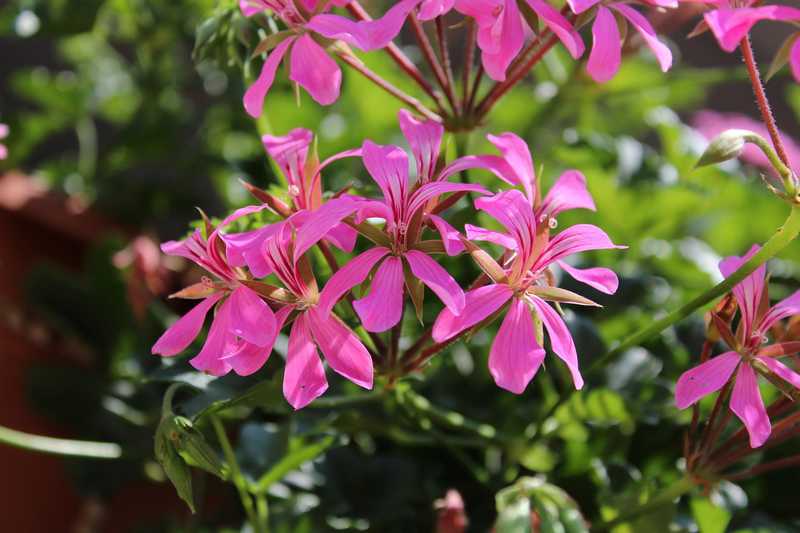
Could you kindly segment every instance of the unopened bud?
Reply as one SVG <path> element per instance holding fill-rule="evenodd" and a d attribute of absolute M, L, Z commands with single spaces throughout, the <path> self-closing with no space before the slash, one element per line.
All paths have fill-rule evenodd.
<path fill-rule="evenodd" d="M 713 139 L 702 155 L 695 167 L 700 167 L 720 163 L 740 156 L 749 137 L 755 135 L 750 131 L 738 129 L 732 129 L 725 131 Z"/>

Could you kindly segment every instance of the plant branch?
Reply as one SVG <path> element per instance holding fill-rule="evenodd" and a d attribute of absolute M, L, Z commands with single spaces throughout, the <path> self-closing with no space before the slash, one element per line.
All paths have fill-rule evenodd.
<path fill-rule="evenodd" d="M 602 522 L 591 527 L 590 531 L 594 533 L 608 531 L 621 524 L 629 522 L 652 511 L 671 503 L 676 499 L 690 491 L 695 486 L 695 482 L 686 475 L 665 488 L 654 497 L 650 499 L 645 503 L 624 512 L 610 521 Z"/>
<path fill-rule="evenodd" d="M 102 442 L 75 440 L 47 437 L 23 432 L 0 426 L 0 443 L 8 445 L 25 450 L 54 455 L 91 459 L 117 459 L 123 456 L 122 448 L 119 444 Z"/>
<path fill-rule="evenodd" d="M 421 50 L 439 85 L 443 90 L 452 110 L 455 112 L 456 106 L 452 89 L 449 85 L 443 69 L 437 58 L 430 41 L 428 38 L 424 28 L 413 10 L 408 17 Z"/>
<path fill-rule="evenodd" d="M 458 116 L 461 111 L 461 106 L 459 101 L 455 94 L 455 84 L 446 30 L 443 22 L 443 18 L 440 16 L 435 19 L 436 34 L 439 51 L 447 84 L 447 90 L 448 98 L 452 98 L 452 103 L 454 107 L 454 111 Z"/>

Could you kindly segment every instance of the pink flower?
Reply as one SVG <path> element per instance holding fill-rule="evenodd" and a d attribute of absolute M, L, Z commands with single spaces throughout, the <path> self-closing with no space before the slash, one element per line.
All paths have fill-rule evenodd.
<path fill-rule="evenodd" d="M 370 354 L 355 334 L 336 315 L 320 310 L 317 283 L 301 255 L 325 233 L 315 229 L 325 220 L 325 212 L 317 211 L 304 227 L 298 229 L 296 239 L 291 238 L 291 219 L 283 222 L 276 236 L 265 243 L 265 259 L 272 271 L 292 296 L 291 301 L 283 305 L 277 315 L 285 318 L 291 311 L 296 311 L 290 334 L 283 385 L 284 396 L 295 409 L 300 409 L 322 394 L 328 387 L 324 369 L 316 349 L 320 349 L 333 370 L 361 387 L 371 389 L 373 385 L 373 366 Z"/>
<path fill-rule="evenodd" d="M 433 339 L 442 342 L 485 320 L 495 318 L 506 308 L 505 316 L 492 345 L 489 357 L 489 369 L 498 386 L 517 394 L 523 392 L 542 364 L 545 352 L 537 338 L 533 315 L 538 316 L 548 333 L 553 351 L 567 364 L 577 389 L 583 386 L 575 346 L 569 331 L 558 313 L 547 301 L 588 305 L 596 305 L 588 299 L 554 286 L 550 265 L 557 263 L 576 279 L 609 294 L 616 292 L 618 282 L 615 274 L 608 269 L 598 268 L 582 270 L 566 266 L 560 260 L 581 251 L 618 248 L 600 228 L 586 224 L 575 225 L 551 237 L 548 224 L 539 225 L 527 198 L 517 189 L 476 200 L 475 205 L 499 221 L 507 230 L 507 234 L 473 228 L 472 238 L 489 240 L 508 248 L 501 265 L 496 265 L 491 275 L 493 283 L 469 291 L 465 296 L 465 306 L 461 315 L 456 315 L 448 309 L 442 310 L 433 327 Z M 551 205 L 568 205 L 571 187 L 559 187 L 551 198 Z"/>
<path fill-rule="evenodd" d="M 600 83 L 607 82 L 615 76 L 619 69 L 621 62 L 621 37 L 614 11 L 621 15 L 628 23 L 634 27 L 657 58 L 661 68 L 665 73 L 672 65 L 672 55 L 668 47 L 658 40 L 654 29 L 647 19 L 637 11 L 625 3 L 621 2 L 612 2 L 598 6 L 596 16 L 592 27 L 593 45 L 587 65 L 587 71 L 594 80 Z M 574 13 L 579 14 L 598 4 L 601 0 L 566 0 Z M 673 0 L 649 0 L 649 4 L 664 7 L 675 7 L 677 2 Z"/>
<path fill-rule="evenodd" d="M 522 48 L 526 35 L 532 31 L 524 22 L 516 0 L 456 0 L 455 5 L 456 10 L 475 19 L 478 27 L 478 45 L 482 52 L 482 63 L 487 74 L 497 82 L 505 79 L 507 69 Z M 584 50 L 584 45 L 579 35 L 563 15 L 544 0 L 526 0 L 531 9 L 539 16 L 542 21 L 561 41 L 574 58 L 580 57 Z"/>
<path fill-rule="evenodd" d="M 293 223 L 299 227 L 308 215 L 323 206 L 321 175 L 322 170 L 330 164 L 343 158 L 358 156 L 362 153 L 360 149 L 347 150 L 334 155 L 319 163 L 316 154 L 308 155 L 313 138 L 312 131 L 298 127 L 285 136 L 263 136 L 262 140 L 266 150 L 282 171 L 288 182 L 288 193 L 291 199 L 291 208 L 296 214 L 293 218 Z M 255 230 L 241 233 L 222 233 L 221 237 L 226 244 L 229 264 L 235 267 L 241 267 L 247 265 L 255 277 L 266 277 L 270 272 L 262 254 L 265 240 L 274 236 L 280 226 L 272 224 Z M 349 252 L 353 250 L 357 236 L 356 231 L 344 224 L 337 223 L 325 234 L 325 240 L 345 251 Z"/>
<path fill-rule="evenodd" d="M 355 258 L 333 275 L 322 292 L 319 307 L 327 314 L 342 296 L 366 279 L 372 270 L 377 267 L 368 295 L 354 302 L 354 307 L 366 330 L 374 332 L 385 331 L 399 322 L 403 308 L 405 269 L 432 290 L 455 315 L 464 309 L 464 293 L 451 275 L 425 252 L 416 246 L 423 222 L 430 220 L 440 233 L 447 253 L 456 254 L 463 250 L 455 230 L 440 217 L 426 214 L 425 207 L 442 194 L 463 191 L 486 193 L 480 185 L 456 184 L 443 181 L 460 170 L 485 165 L 481 158 L 464 158 L 454 161 L 440 172 L 436 171 L 441 138 L 443 131 L 441 126 L 432 121 L 420 122 L 404 111 L 400 112 L 401 127 L 409 142 L 416 160 L 418 180 L 414 186 L 410 181 L 408 155 L 399 147 L 378 145 L 370 141 L 364 142 L 362 156 L 366 168 L 383 193 L 383 200 L 359 199 L 359 216 L 380 218 L 386 221 L 384 230 L 388 237 L 389 246 L 379 246 L 368 250 Z"/>
<path fill-rule="evenodd" d="M 0 140 L 1 140 L 7 137 L 9 133 L 9 126 L 3 123 L 0 123 Z M 7 148 L 4 144 L 0 144 L 0 160 L 6 159 L 8 154 Z"/>
<path fill-rule="evenodd" d="M 174 297 L 202 299 L 197 305 L 165 331 L 152 348 L 152 353 L 164 356 L 174 356 L 186 349 L 199 334 L 209 310 L 219 303 L 208 337 L 199 354 L 189 361 L 196 368 L 214 375 L 224 375 L 232 369 L 239 375 L 249 375 L 258 370 L 267 360 L 280 327 L 279 322 L 283 318 L 276 318 L 270 307 L 253 291 L 242 283 L 240 275 L 227 261 L 222 252 L 223 245 L 215 229 L 206 241 L 198 229 L 184 241 L 170 241 L 162 244 L 161 249 L 166 254 L 184 257 L 197 264 L 216 277 L 216 281 L 206 279 L 177 293 Z"/>
<path fill-rule="evenodd" d="M 312 36 L 312 31 L 328 38 L 342 40 L 362 50 L 367 51 L 384 47 L 398 34 L 408 13 L 421 0 L 403 0 L 390 9 L 381 19 L 356 22 L 341 16 L 323 13 L 315 14 L 317 1 L 299 0 L 240 0 L 240 8 L 245 16 L 251 16 L 262 11 L 271 10 L 287 25 L 290 35 L 278 44 L 268 56 L 256 81 L 249 87 L 244 96 L 244 107 L 251 116 L 258 117 L 262 112 L 264 99 L 274 80 L 277 69 L 286 53 L 291 49 L 289 60 L 289 78 L 302 87 L 321 105 L 330 105 L 339 98 L 341 83 L 341 69 Z M 348 2 L 336 1 L 332 5 L 344 5 Z"/>
<path fill-rule="evenodd" d="M 734 339 L 732 332 L 728 337 L 732 350 L 712 358 L 681 375 L 676 386 L 676 406 L 681 409 L 691 406 L 702 398 L 722 388 L 737 371 L 730 401 L 730 408 L 743 423 L 749 433 L 751 448 L 760 447 L 768 438 L 771 432 L 771 425 L 759 390 L 757 376 L 751 363 L 756 359 L 776 375 L 795 387 L 800 389 L 800 376 L 778 360 L 778 357 L 797 351 L 792 345 L 797 343 L 765 345 L 770 328 L 780 320 L 800 313 L 800 290 L 769 308 L 768 288 L 765 282 L 766 266 L 762 265 L 733 288 L 733 293 L 740 311 L 740 324 Z M 721 261 L 719 267 L 724 276 L 729 277 L 759 250 L 760 246 L 753 246 L 744 257 L 731 256 Z"/>
<path fill-rule="evenodd" d="M 704 3 L 713 3 L 717 7 L 704 15 L 705 21 L 718 41 L 721 48 L 727 52 L 732 52 L 737 48 L 740 42 L 749 32 L 756 23 L 763 20 L 768 20 L 792 22 L 800 21 L 800 9 L 779 5 L 751 7 L 756 4 L 756 0 L 739 0 L 734 2 L 727 0 L 718 0 Z M 797 66 L 800 59 L 800 49 L 796 44 L 792 52 L 793 65 Z"/>

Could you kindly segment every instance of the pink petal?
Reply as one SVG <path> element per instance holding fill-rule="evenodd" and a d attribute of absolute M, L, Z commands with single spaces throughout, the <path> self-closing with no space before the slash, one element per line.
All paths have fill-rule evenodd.
<path fill-rule="evenodd" d="M 269 275 L 271 271 L 263 256 L 262 250 L 265 241 L 275 236 L 280 228 L 280 224 L 269 224 L 259 229 L 241 233 L 229 234 L 222 234 L 221 238 L 226 246 L 226 252 L 229 264 L 234 267 L 241 267 L 246 265 L 254 276 L 260 278 Z"/>
<path fill-rule="evenodd" d="M 347 224 L 339 223 L 332 227 L 329 232 L 325 235 L 325 240 L 329 242 L 341 250 L 349 253 L 353 251 L 358 237 L 358 232 Z"/>
<path fill-rule="evenodd" d="M 369 295 L 353 302 L 354 307 L 366 330 L 372 332 L 380 332 L 388 330 L 400 321 L 403 308 L 403 288 L 404 278 L 402 262 L 399 257 L 391 256 L 382 262 L 372 281 Z"/>
<path fill-rule="evenodd" d="M 464 311 L 459 315 L 454 315 L 449 308 L 443 309 L 436 320 L 432 332 L 433 339 L 437 342 L 442 342 L 449 339 L 487 318 L 509 300 L 513 295 L 513 290 L 506 285 L 492 284 L 468 291 L 465 295 Z"/>
<path fill-rule="evenodd" d="M 757 357 L 761 362 L 782 379 L 796 388 L 800 390 L 800 375 L 778 360 L 770 357 Z"/>
<path fill-rule="evenodd" d="M 580 172 L 576 170 L 567 170 L 557 180 L 544 199 L 538 211 L 547 214 L 550 218 L 566 210 L 582 208 L 594 211 L 596 208 L 592 197 L 587 188 L 585 176 Z"/>
<path fill-rule="evenodd" d="M 527 260 L 533 252 L 536 235 L 536 221 L 530 204 L 519 190 L 509 190 L 497 194 L 491 197 L 482 197 L 475 201 L 475 207 L 485 211 L 503 225 L 517 244 L 516 250 L 523 259 Z"/>
<path fill-rule="evenodd" d="M 440 235 L 447 255 L 452 256 L 456 256 L 464 251 L 464 247 L 459 237 L 459 232 L 443 218 L 437 215 L 428 215 L 429 220 L 433 223 Z"/>
<path fill-rule="evenodd" d="M 194 368 L 215 376 L 226 375 L 232 367 L 225 361 L 226 349 L 232 336 L 229 332 L 231 320 L 231 309 L 230 300 L 226 299 L 218 309 L 212 323 L 206 340 L 200 352 L 189 361 Z"/>
<path fill-rule="evenodd" d="M 501 152 L 503 157 L 510 167 L 514 172 L 516 178 L 513 183 L 520 185 L 524 188 L 529 204 L 533 205 L 536 193 L 536 177 L 532 157 L 528 147 L 524 140 L 515 134 L 510 132 L 506 132 L 497 136 L 493 135 L 487 135 L 487 139 Z"/>
<path fill-rule="evenodd" d="M 552 238 L 545 249 L 537 260 L 533 270 L 538 270 L 555 261 L 580 252 L 589 250 L 616 249 L 626 248 L 625 246 L 615 245 L 610 239 L 606 233 L 596 226 L 588 224 L 579 224 L 566 229 Z"/>
<path fill-rule="evenodd" d="M 565 362 L 571 374 L 576 389 L 582 389 L 584 382 L 580 370 L 575 346 L 571 334 L 566 325 L 560 316 L 549 304 L 537 297 L 531 296 L 531 300 L 536 308 L 538 315 L 542 321 L 548 333 L 552 348 L 556 355 Z"/>
<path fill-rule="evenodd" d="M 602 0 L 567 0 L 567 3 L 574 14 L 579 14 L 587 10 L 595 5 Z"/>
<path fill-rule="evenodd" d="M 278 165 L 289 182 L 299 187 L 303 185 L 304 174 L 308 151 L 309 147 L 313 141 L 313 134 L 310 130 L 303 128 L 295 128 L 284 136 L 262 135 L 262 142 L 268 154 Z"/>
<path fill-rule="evenodd" d="M 545 352 L 536 342 L 536 336 L 530 310 L 525 303 L 518 299 L 514 298 L 493 342 L 489 357 L 489 366 L 490 372 L 498 386 L 516 394 L 521 394 L 525 389 L 538 370 L 544 360 Z"/>
<path fill-rule="evenodd" d="M 244 95 L 243 100 L 244 106 L 248 114 L 255 118 L 259 118 L 262 112 L 264 99 L 274 80 L 277 69 L 283 57 L 294 40 L 294 38 L 288 38 L 280 43 L 269 55 L 264 63 L 260 74 L 256 81 L 248 88 Z"/>
<path fill-rule="evenodd" d="M 409 185 L 408 180 L 408 158 L 405 152 L 401 148 L 391 145 L 384 146 L 376 144 L 368 140 L 364 142 L 362 149 L 362 157 L 365 167 L 382 191 L 386 204 L 391 210 L 391 218 L 386 221 L 392 224 L 402 221 L 394 218 L 400 216 L 406 203 Z"/>
<path fill-rule="evenodd" d="M 748 364 L 742 364 L 739 369 L 733 390 L 730 403 L 731 410 L 738 416 L 745 426 L 749 434 L 751 448 L 761 447 L 768 438 L 771 432 L 771 424 L 760 393 L 756 374 Z"/>
<path fill-rule="evenodd" d="M 600 267 L 581 269 L 573 267 L 562 261 L 557 261 L 558 265 L 573 278 L 578 281 L 586 284 L 605 294 L 613 294 L 617 291 L 619 283 L 617 275 L 611 270 L 606 268 Z"/>
<path fill-rule="evenodd" d="M 754 329 L 756 316 L 765 286 L 766 264 L 762 264 L 752 273 L 746 277 L 734 287 L 732 291 L 738 303 L 745 329 L 745 337 L 749 338 Z M 727 279 L 759 251 L 760 246 L 754 244 L 744 257 L 732 256 L 723 259 L 719 264 L 719 270 Z"/>
<path fill-rule="evenodd" d="M 790 52 L 790 67 L 793 75 L 796 81 L 800 84 L 800 38 L 796 38 Z"/>
<path fill-rule="evenodd" d="M 623 15 L 634 27 L 645 41 L 656 57 L 663 72 L 668 71 L 672 64 L 672 55 L 670 49 L 657 38 L 656 33 L 652 26 L 647 19 L 636 10 L 625 4 L 620 3 L 616 3 L 611 6 Z"/>
<path fill-rule="evenodd" d="M 766 332 L 778 321 L 788 317 L 800 314 L 800 290 L 796 292 L 776 304 L 768 310 L 758 327 L 758 331 L 762 333 Z"/>
<path fill-rule="evenodd" d="M 432 199 L 447 193 L 458 192 L 472 192 L 480 194 L 488 194 L 488 192 L 483 186 L 475 184 L 452 183 L 448 182 L 437 181 L 424 184 L 414 192 L 408 202 L 407 212 L 409 216 L 415 213 L 426 205 L 428 201 Z"/>
<path fill-rule="evenodd" d="M 494 155 L 484 155 L 474 156 L 470 155 L 459 158 L 453 161 L 442 170 L 438 179 L 442 181 L 447 179 L 452 175 L 465 170 L 478 168 L 490 171 L 499 178 L 507 183 L 514 185 L 518 183 L 518 181 L 515 170 L 501 157 Z"/>
<path fill-rule="evenodd" d="M 621 38 L 615 17 L 607 7 L 600 6 L 597 11 L 597 15 L 592 27 L 593 45 L 587 64 L 587 70 L 593 80 L 599 83 L 604 83 L 612 79 L 619 69 L 621 61 Z"/>
<path fill-rule="evenodd" d="M 354 258 L 332 275 L 321 292 L 318 306 L 321 316 L 327 316 L 339 300 L 351 289 L 365 280 L 376 263 L 390 251 L 383 247 L 376 247 L 368 250 Z"/>
<path fill-rule="evenodd" d="M 151 349 L 151 353 L 165 356 L 174 356 L 187 348 L 200 332 L 208 312 L 225 294 L 220 292 L 202 300 L 187 313 L 168 328 L 156 342 Z"/>
<path fill-rule="evenodd" d="M 8 156 L 8 150 L 6 146 L 2 144 L 0 144 L 0 160 L 5 160 Z"/>
<path fill-rule="evenodd" d="M 340 39 L 364 51 L 370 51 L 386 47 L 399 33 L 410 11 L 416 7 L 420 0 L 401 0 L 388 10 L 384 16 L 378 19 L 366 21 L 355 21 L 338 15 L 326 14 L 316 15 L 305 27 L 331 39 Z"/>
<path fill-rule="evenodd" d="M 438 16 L 442 16 L 448 13 L 453 7 L 455 0 L 422 0 L 419 10 L 418 18 L 422 21 L 426 21 L 431 20 Z"/>
<path fill-rule="evenodd" d="M 514 239 L 505 234 L 469 224 L 465 224 L 466 235 L 469 240 L 474 240 L 490 242 L 510 250 L 517 250 L 517 244 Z"/>
<path fill-rule="evenodd" d="M 296 40 L 290 55 L 290 79 L 304 88 L 312 97 L 315 101 L 322 105 L 330 105 L 339 98 L 342 75 L 339 66 L 327 53 L 327 52 L 314 41 L 309 34 L 304 34 Z"/>
<path fill-rule="evenodd" d="M 240 339 L 241 344 L 238 350 L 232 353 L 227 354 L 224 358 L 226 363 L 231 366 L 234 372 L 241 376 L 247 376 L 252 374 L 259 370 L 267 361 L 272 351 L 276 338 L 286 319 L 293 309 L 289 306 L 284 306 L 275 313 L 276 325 L 271 336 L 265 345 L 259 346 Z"/>
<path fill-rule="evenodd" d="M 426 183 L 434 179 L 444 129 L 442 125 L 432 120 L 419 121 L 407 110 L 403 109 L 398 112 L 399 121 L 401 129 L 410 146 L 416 161 L 417 169 L 417 180 L 421 183 Z"/>
<path fill-rule="evenodd" d="M 358 385 L 367 389 L 371 389 L 373 385 L 373 366 L 370 354 L 361 342 L 351 330 L 343 324 L 337 316 L 331 314 L 324 318 L 318 308 L 311 308 L 308 313 L 308 324 L 314 338 L 330 366 L 338 373 Z"/>
<path fill-rule="evenodd" d="M 583 53 L 585 49 L 584 44 L 579 34 L 563 15 L 544 0 L 526 0 L 529 5 L 544 23 L 559 39 L 574 59 L 579 58 Z"/>
<path fill-rule="evenodd" d="M 303 408 L 326 391 L 328 387 L 323 366 L 312 338 L 306 313 L 302 313 L 296 317 L 292 327 L 289 340 L 283 384 L 283 392 L 286 399 L 296 410 Z"/>
<path fill-rule="evenodd" d="M 4 123 L 0 123 L 0 139 L 4 139 L 4 138 L 8 137 L 9 133 L 10 133 L 10 129 L 8 125 Z"/>
<path fill-rule="evenodd" d="M 275 316 L 270 307 L 252 290 L 242 285 L 236 288 L 230 296 L 231 313 L 231 332 L 249 342 L 261 347 L 266 346 L 275 335 L 276 329 L 276 323 Z"/>
<path fill-rule="evenodd" d="M 332 227 L 354 213 L 360 208 L 359 203 L 347 197 L 340 197 L 327 202 L 318 209 L 310 214 L 297 232 L 294 244 L 294 260 L 297 261 L 303 254 L 320 240 L 325 237 Z"/>
<path fill-rule="evenodd" d="M 460 12 L 475 19 L 478 26 L 478 45 L 482 52 L 482 62 L 489 77 L 497 81 L 504 81 L 507 68 L 522 48 L 525 38 L 525 31 L 521 14 L 515 0 L 503 0 L 488 2 L 480 0 L 456 0 L 455 8 Z"/>
<path fill-rule="evenodd" d="M 726 352 L 707 361 L 683 373 L 678 380 L 675 388 L 676 408 L 684 409 L 692 405 L 702 398 L 722 388 L 730 378 L 742 358 L 735 352 Z"/>
<path fill-rule="evenodd" d="M 465 303 L 464 294 L 460 286 L 445 269 L 425 253 L 417 250 L 410 250 L 405 253 L 404 257 L 410 266 L 411 272 L 438 296 L 448 309 L 456 315 L 463 311 Z"/>
<path fill-rule="evenodd" d="M 242 13 L 246 17 L 250 17 L 257 13 L 258 13 L 267 9 L 268 8 L 257 0 L 239 0 L 239 7 Z"/>
<path fill-rule="evenodd" d="M 728 52 L 734 51 L 738 46 L 740 42 L 756 23 L 762 20 L 800 20 L 800 10 L 784 6 L 767 6 L 750 8 L 746 7 L 737 8 L 721 7 L 706 13 L 704 17 L 706 22 L 718 41 L 721 48 Z"/>

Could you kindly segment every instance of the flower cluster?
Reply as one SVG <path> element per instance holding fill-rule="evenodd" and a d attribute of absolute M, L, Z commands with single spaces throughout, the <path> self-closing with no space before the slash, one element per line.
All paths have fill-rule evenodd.
<path fill-rule="evenodd" d="M 373 353 L 336 312 L 337 304 L 347 296 L 362 327 L 373 334 L 392 329 L 400 323 L 407 295 L 418 305 L 427 287 L 445 304 L 431 331 L 435 342 L 447 341 L 507 310 L 489 358 L 489 369 L 500 387 L 521 394 L 540 366 L 545 353 L 535 323 L 545 324 L 553 351 L 567 364 L 578 389 L 582 384 L 574 342 L 559 312 L 559 304 L 596 305 L 591 300 L 557 286 L 554 266 L 604 293 L 615 293 L 618 283 L 615 273 L 605 268 L 577 269 L 563 260 L 580 251 L 617 248 L 600 228 L 582 223 L 556 233 L 556 217 L 567 208 L 595 209 L 583 175 L 574 170 L 565 172 L 543 197 L 526 143 L 512 133 L 488 137 L 501 153 L 465 156 L 444 165 L 440 154 L 443 126 L 400 111 L 400 127 L 413 153 L 416 180 L 410 179 L 408 154 L 398 146 L 381 146 L 366 139 L 361 148 L 340 153 L 319 164 L 311 151 L 312 133 L 296 129 L 284 137 L 264 136 L 265 148 L 287 176 L 289 204 L 262 192 L 267 202 L 239 209 L 216 226 L 196 231 L 183 241 L 164 243 L 162 251 L 190 259 L 212 276 L 177 293 L 174 297 L 202 300 L 172 326 L 155 343 L 152 352 L 169 357 L 185 350 L 198 335 L 210 310 L 215 314 L 205 343 L 190 364 L 213 375 L 254 373 L 266 363 L 280 329 L 291 323 L 283 384 L 285 397 L 296 408 L 302 408 L 328 388 L 318 348 L 332 369 L 363 388 L 373 387 Z M 379 199 L 342 193 L 325 200 L 320 172 L 331 162 L 344 157 L 359 157 L 381 193 Z M 351 253 L 360 233 L 373 245 L 336 271 L 320 290 L 308 252 L 312 247 L 330 244 Z M 476 194 L 475 206 L 500 222 L 506 231 L 497 231 L 467 224 L 464 234 L 447 222 L 443 214 L 461 195 Z M 466 294 L 455 279 L 435 260 L 435 255 L 456 255 L 468 252 L 486 273 Z M 447 181 L 451 176 L 469 169 L 485 169 L 515 188 L 492 195 L 482 185 Z M 233 221 L 266 209 L 281 213 L 286 219 L 245 232 L 226 231 Z M 472 242 L 481 240 L 499 244 L 504 250 L 497 261 Z M 357 300 L 347 295 L 371 278 L 367 293 Z"/>

